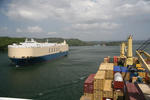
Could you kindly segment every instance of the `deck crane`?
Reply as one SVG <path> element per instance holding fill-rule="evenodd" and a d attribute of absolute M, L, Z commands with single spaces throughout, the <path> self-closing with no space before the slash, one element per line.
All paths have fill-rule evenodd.
<path fill-rule="evenodd" d="M 147 40 L 136 50 L 136 53 L 139 59 L 139 61 L 146 70 L 147 68 L 147 70 L 149 73 L 150 75 L 150 64 L 147 63 L 144 58 L 148 58 L 146 59 L 150 61 L 150 54 L 148 52 L 144 51 L 146 48 L 146 46 L 147 48 L 150 43 L 150 39 Z"/>
<path fill-rule="evenodd" d="M 133 65 L 133 60 L 132 47 L 132 36 L 130 35 L 128 39 L 127 47 L 128 45 L 127 53 L 127 57 L 125 62 L 125 66 L 132 65 Z"/>

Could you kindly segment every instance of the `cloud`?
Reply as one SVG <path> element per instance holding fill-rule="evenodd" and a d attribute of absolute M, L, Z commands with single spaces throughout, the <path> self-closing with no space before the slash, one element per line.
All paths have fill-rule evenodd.
<path fill-rule="evenodd" d="M 18 29 L 17 27 L 16 32 L 19 33 L 23 32 L 23 30 L 19 28 Z"/>
<path fill-rule="evenodd" d="M 3 10 L 5 15 L 10 19 L 17 22 L 18 18 L 21 22 L 25 22 L 25 24 L 30 24 L 29 27 L 24 28 L 26 29 L 16 28 L 16 32 L 19 33 L 44 33 L 40 36 L 45 36 L 43 34 L 47 35 L 50 34 L 54 36 L 63 36 L 62 33 L 66 36 L 70 36 L 75 37 L 74 36 L 90 38 L 88 34 L 92 34 L 97 36 L 98 34 L 103 35 L 103 33 L 111 33 L 116 34 L 112 36 L 115 36 L 118 32 L 118 34 L 126 32 L 132 33 L 133 32 L 145 31 L 145 35 L 149 29 L 146 27 L 149 26 L 150 14 L 150 2 L 147 0 L 93 0 L 13 0 L 7 5 L 7 9 Z M 52 27 L 53 31 L 47 29 L 45 30 L 49 30 L 46 32 L 40 27 L 36 25 L 40 25 L 40 26 L 45 25 L 42 27 L 48 26 Z M 34 27 L 30 25 L 35 25 Z M 76 35 L 71 35 L 74 34 Z"/>
<path fill-rule="evenodd" d="M 57 34 L 57 32 L 48 32 L 49 35 Z"/>
<path fill-rule="evenodd" d="M 108 23 L 101 23 L 100 26 L 102 29 L 115 29 L 119 27 L 119 24 L 114 23 L 110 23 L 106 22 Z"/>
<path fill-rule="evenodd" d="M 69 21 L 80 21 L 99 20 L 109 20 L 111 19 L 120 17 L 125 16 L 140 14 L 144 12 L 145 13 L 149 13 L 150 11 L 150 3 L 147 3 L 147 1 L 139 0 L 130 0 L 122 1 L 124 0 L 113 0 L 113 3 L 112 0 L 93 0 L 95 1 L 87 0 L 70 0 L 72 1 L 66 0 L 53 0 L 55 1 L 49 0 L 24 0 L 15 0 L 13 1 L 8 6 L 8 10 L 6 11 L 6 15 L 11 18 L 20 18 L 32 20 L 37 20 L 35 21 L 41 20 L 48 19 L 48 18 L 64 20 Z M 139 11 L 141 12 L 136 12 Z"/>
<path fill-rule="evenodd" d="M 120 25 L 115 23 L 105 22 L 101 23 L 94 23 L 88 24 L 90 23 L 86 24 L 88 23 L 84 24 L 83 23 L 81 24 L 74 24 L 70 27 L 64 29 L 67 31 L 70 30 L 68 31 L 75 30 L 85 31 L 89 31 L 93 30 L 91 31 L 99 29 L 97 30 L 103 30 L 101 29 L 106 30 L 112 30 L 117 28 L 121 26 Z"/>
<path fill-rule="evenodd" d="M 4 32 L 8 31 L 8 27 L 0 27 L 0 32 Z"/>
<path fill-rule="evenodd" d="M 0 35 L 6 35 L 10 32 L 9 31 L 8 27 L 4 26 L 2 27 L 0 27 Z"/>
<path fill-rule="evenodd" d="M 44 32 L 42 28 L 38 26 L 30 26 L 25 29 L 22 29 L 18 28 L 17 27 L 16 32 L 21 33 L 40 33 Z"/>
<path fill-rule="evenodd" d="M 74 24 L 70 27 L 73 29 L 81 30 L 94 29 L 99 27 L 99 23 L 95 23 L 91 24 Z"/>

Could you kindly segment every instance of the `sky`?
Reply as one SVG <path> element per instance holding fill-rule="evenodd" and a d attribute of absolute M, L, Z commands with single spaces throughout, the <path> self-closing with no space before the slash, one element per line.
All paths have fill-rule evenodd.
<path fill-rule="evenodd" d="M 28 37 L 45 38 L 50 37 L 73 38 L 77 38 L 86 41 L 93 41 L 114 40 L 126 40 L 129 35 L 133 35 L 134 40 L 139 40 L 148 39 L 150 36 L 150 0 L 0 0 L 0 36 L 19 37 Z"/>

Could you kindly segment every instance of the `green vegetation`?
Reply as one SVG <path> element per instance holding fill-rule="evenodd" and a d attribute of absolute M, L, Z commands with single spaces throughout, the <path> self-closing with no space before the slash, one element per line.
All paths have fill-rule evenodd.
<path fill-rule="evenodd" d="M 23 42 L 24 40 L 24 38 L 16 38 L 4 37 L 0 37 L 0 51 L 3 51 L 7 50 L 7 47 L 9 44 Z"/>
<path fill-rule="evenodd" d="M 121 44 L 121 42 L 124 42 L 122 41 L 118 41 L 106 42 L 102 41 L 104 42 L 101 42 L 101 45 L 112 46 L 117 46 Z"/>
<path fill-rule="evenodd" d="M 65 39 L 66 41 L 69 45 L 70 46 L 91 46 L 96 45 L 100 45 L 104 46 L 102 45 L 109 46 L 118 46 L 120 45 L 122 41 L 109 41 L 111 42 L 105 41 L 82 41 L 78 39 L 70 39 L 56 38 L 45 38 L 41 39 L 37 38 L 33 38 L 37 41 L 40 42 L 45 42 L 47 40 L 50 42 L 54 43 L 55 42 L 59 43 L 64 41 Z M 5 51 L 7 50 L 7 46 L 14 43 L 24 42 L 25 40 L 25 38 L 21 38 L 7 37 L 0 37 L 0 51 Z M 133 41 L 133 44 L 137 44 L 141 43 L 141 41 Z"/>
<path fill-rule="evenodd" d="M 78 39 L 69 39 L 57 38 L 46 38 L 42 39 L 34 38 L 36 41 L 40 42 L 44 42 L 48 39 L 48 41 L 54 43 L 55 42 L 59 43 L 64 41 L 65 39 L 66 41 L 69 45 L 70 46 L 86 46 L 95 45 L 95 43 L 82 41 Z M 25 38 L 21 38 L 7 37 L 0 37 L 0 51 L 6 51 L 8 46 L 9 45 L 15 43 L 24 42 L 25 40 Z"/>

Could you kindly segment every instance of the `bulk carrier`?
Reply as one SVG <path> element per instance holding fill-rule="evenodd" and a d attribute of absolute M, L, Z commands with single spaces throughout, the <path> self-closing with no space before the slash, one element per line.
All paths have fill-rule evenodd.
<path fill-rule="evenodd" d="M 68 55 L 69 47 L 65 40 L 64 41 L 63 43 L 50 43 L 46 42 L 44 43 L 39 43 L 34 40 L 35 39 L 31 39 L 31 41 L 30 41 L 26 39 L 25 42 L 24 42 L 17 44 L 8 45 L 8 56 L 13 63 L 17 65 L 24 65 L 34 63 L 46 61 L 58 58 L 59 57 L 66 56 Z"/>
<path fill-rule="evenodd" d="M 150 40 L 145 41 L 136 51 L 136 57 L 133 57 L 132 50 L 132 36 L 129 36 L 128 41 L 127 43 L 122 43 L 121 46 L 120 52 L 120 56 L 109 57 L 109 56 L 104 58 L 104 60 L 100 65 L 98 71 L 94 74 L 89 75 L 87 79 L 85 81 L 83 87 L 84 94 L 81 96 L 80 100 L 150 100 L 150 74 L 149 76 L 150 70 L 150 55 L 148 52 L 144 51 L 146 47 L 150 44 Z M 126 54 L 125 50 L 127 44 L 127 52 Z"/>

